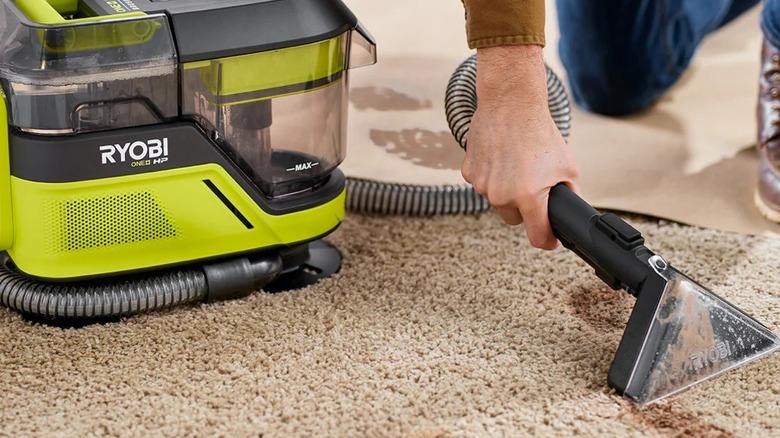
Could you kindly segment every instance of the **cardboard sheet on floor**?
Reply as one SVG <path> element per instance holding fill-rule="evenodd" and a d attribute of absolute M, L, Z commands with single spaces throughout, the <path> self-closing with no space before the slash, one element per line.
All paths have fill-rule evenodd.
<path fill-rule="evenodd" d="M 755 106 L 761 39 L 758 7 L 710 37 L 701 46 L 686 76 L 660 103 L 644 114 L 622 118 L 600 117 L 574 107 L 570 144 L 581 171 L 582 195 L 598 208 L 635 212 L 709 228 L 755 234 L 780 234 L 780 227 L 763 219 L 753 205 L 758 163 L 755 151 Z M 363 0 L 345 0 L 378 41 L 379 64 L 352 72 L 348 151 L 343 168 L 348 176 L 387 182 L 414 184 L 461 184 L 460 163 L 464 155 L 448 132 L 443 105 L 446 82 L 459 63 L 472 53 L 465 44 L 463 7 L 458 0 L 395 1 L 390 8 L 386 3 Z M 564 73 L 557 56 L 557 28 L 554 7 L 548 6 L 546 61 L 563 77 Z"/>

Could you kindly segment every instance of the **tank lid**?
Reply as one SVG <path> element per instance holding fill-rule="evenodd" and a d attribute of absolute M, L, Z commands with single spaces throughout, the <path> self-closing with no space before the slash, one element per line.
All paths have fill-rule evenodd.
<path fill-rule="evenodd" d="M 192 62 L 245 54 L 311 43 L 334 37 L 356 26 L 358 21 L 351 11 L 339 0 L 131 0 L 97 0 L 106 2 L 113 1 L 133 4 L 146 13 L 164 12 L 170 16 L 175 40 L 181 62 Z"/>

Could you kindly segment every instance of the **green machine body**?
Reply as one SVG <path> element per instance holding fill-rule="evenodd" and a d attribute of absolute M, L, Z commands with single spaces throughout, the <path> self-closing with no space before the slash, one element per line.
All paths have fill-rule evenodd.
<path fill-rule="evenodd" d="M 33 281 L 76 285 L 82 282 L 111 281 L 201 263 L 218 262 L 251 254 L 276 254 L 284 261 L 273 279 L 306 263 L 308 245 L 335 230 L 343 219 L 345 177 L 338 168 L 345 155 L 349 69 L 376 62 L 374 39 L 340 0 L 1 0 L 0 5 L 0 77 L 6 125 L 0 129 L 0 250 L 4 251 L 4 268 Z"/>

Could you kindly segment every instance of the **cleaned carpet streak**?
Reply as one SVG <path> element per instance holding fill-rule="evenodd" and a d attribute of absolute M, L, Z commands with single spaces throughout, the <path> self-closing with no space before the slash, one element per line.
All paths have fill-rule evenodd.
<path fill-rule="evenodd" d="M 530 249 L 520 228 L 506 227 L 493 213 L 479 217 L 387 218 L 349 215 L 344 225 L 328 239 L 343 251 L 344 265 L 339 275 L 301 291 L 276 294 L 256 293 L 240 301 L 184 307 L 78 329 L 62 329 L 32 323 L 5 309 L 0 310 L 0 436 L 407 436 L 411 437 L 520 435 L 657 436 L 694 435 L 719 436 L 768 436 L 780 430 L 780 355 L 774 355 L 644 410 L 636 409 L 609 390 L 605 378 L 635 299 L 627 294 L 608 290 L 584 263 L 564 249 L 548 252 Z M 634 217 L 631 222 L 644 232 L 648 246 L 677 267 L 777 331 L 780 325 L 780 240 L 724 233 Z"/>

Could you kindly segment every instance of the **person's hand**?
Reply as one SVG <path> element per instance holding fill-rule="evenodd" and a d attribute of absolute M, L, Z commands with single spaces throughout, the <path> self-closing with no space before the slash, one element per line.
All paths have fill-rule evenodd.
<path fill-rule="evenodd" d="M 550 226 L 548 216 L 548 199 L 550 189 L 561 181 L 577 192 L 578 171 L 565 142 L 550 114 L 547 101 L 546 73 L 540 45 L 518 45 L 477 49 L 477 86 L 478 106 L 470 124 L 466 156 L 462 164 L 462 176 L 498 210 L 504 221 L 513 226 L 524 222 L 528 240 L 536 248 L 553 249 L 559 246 Z"/>

